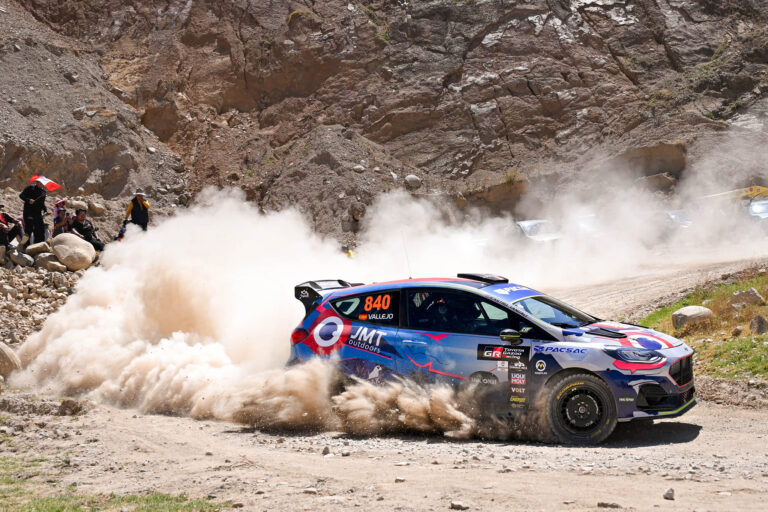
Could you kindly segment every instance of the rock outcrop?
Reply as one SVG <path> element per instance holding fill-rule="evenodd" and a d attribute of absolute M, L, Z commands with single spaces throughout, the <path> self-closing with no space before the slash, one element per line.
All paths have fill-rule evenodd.
<path fill-rule="evenodd" d="M 367 204 L 376 194 L 397 187 L 416 188 L 402 178 L 413 173 L 423 181 L 418 193 L 444 193 L 467 199 L 519 176 L 518 183 L 578 181 L 584 171 L 600 165 L 635 177 L 663 175 L 646 183 L 666 190 L 729 125 L 763 138 L 764 122 L 746 109 L 768 110 L 768 0 L 730 1 L 574 0 L 474 1 L 326 0 L 322 2 L 211 0 L 146 2 L 142 0 L 37 1 L 16 4 L 7 16 L 18 16 L 19 6 L 60 35 L 44 46 L 39 35 L 15 27 L 3 40 L 6 61 L 19 69 L 21 79 L 0 84 L 19 93 L 1 121 L 22 127 L 53 117 L 68 119 L 62 145 L 73 150 L 33 149 L 22 141 L 25 129 L 7 135 L 0 167 L 15 176 L 58 159 L 67 188 L 98 186 L 104 195 L 121 192 L 138 169 L 173 169 L 181 178 L 166 174 L 156 191 L 174 203 L 188 204 L 189 194 L 176 188 L 180 180 L 196 191 L 208 184 L 242 187 L 250 199 L 269 211 L 296 204 L 314 218 L 333 218 L 340 221 L 316 226 L 325 231 L 352 225 L 343 213 L 355 200 Z M 35 99 L 47 93 L 30 70 L 50 78 L 51 96 L 66 90 L 69 104 L 58 107 Z M 96 132 L 104 138 L 88 152 L 72 139 L 92 140 Z M 164 148 L 176 151 L 183 160 L 173 161 Z M 758 165 L 744 173 L 766 174 Z"/>

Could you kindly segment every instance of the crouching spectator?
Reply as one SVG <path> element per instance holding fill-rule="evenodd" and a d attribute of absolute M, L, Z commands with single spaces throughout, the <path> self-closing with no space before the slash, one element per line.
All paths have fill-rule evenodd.
<path fill-rule="evenodd" d="M 20 222 L 14 219 L 4 212 L 4 205 L 0 204 L 0 246 L 10 247 L 11 242 L 15 239 L 23 237 L 23 230 Z"/>
<path fill-rule="evenodd" d="M 75 212 L 75 216 L 71 224 L 70 229 L 71 233 L 87 241 L 98 251 L 103 251 L 104 247 L 104 243 L 95 236 L 96 229 L 90 221 L 86 217 L 86 209 L 77 209 Z"/>

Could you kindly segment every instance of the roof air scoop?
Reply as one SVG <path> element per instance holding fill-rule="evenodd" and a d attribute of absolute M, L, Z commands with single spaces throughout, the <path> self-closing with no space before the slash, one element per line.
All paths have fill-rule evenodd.
<path fill-rule="evenodd" d="M 490 274 L 468 273 L 458 273 L 457 278 L 473 280 L 490 284 L 500 284 L 507 283 L 510 281 L 508 279 L 502 276 L 494 275 Z"/>

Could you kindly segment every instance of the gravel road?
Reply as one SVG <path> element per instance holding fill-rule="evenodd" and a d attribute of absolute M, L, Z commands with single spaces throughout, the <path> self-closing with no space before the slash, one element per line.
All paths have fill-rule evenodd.
<path fill-rule="evenodd" d="M 81 492 L 170 492 L 230 501 L 243 510 L 337 510 L 343 508 L 371 510 L 442 510 L 468 508 L 473 510 L 589 510 L 620 507 L 641 510 L 764 510 L 768 483 L 768 409 L 732 407 L 703 402 L 682 418 L 637 425 L 620 425 L 608 442 L 597 448 L 577 448 L 535 443 L 460 441 L 430 435 L 356 438 L 337 433 L 298 434 L 256 432 L 233 424 L 178 417 L 143 415 L 95 403 L 80 416 L 59 416 L 53 413 L 58 402 L 10 390 L 0 397 L 0 409 L 7 418 L 1 430 L 14 441 L 0 445 L 0 456 L 43 456 L 50 460 L 43 465 L 56 477 L 44 477 L 52 490 L 63 490 L 74 483 Z M 629 315 L 647 305 L 668 299 L 684 290 L 763 261 L 720 264 L 645 274 L 637 278 L 599 285 L 586 290 L 561 290 L 563 296 L 576 305 L 604 316 Z M 674 489 L 674 501 L 663 497 L 669 488 Z"/>

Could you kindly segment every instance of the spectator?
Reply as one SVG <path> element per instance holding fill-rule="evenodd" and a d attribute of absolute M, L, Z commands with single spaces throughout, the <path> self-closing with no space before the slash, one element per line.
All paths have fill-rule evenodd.
<path fill-rule="evenodd" d="M 71 227 L 71 233 L 87 241 L 98 251 L 103 251 L 104 247 L 104 243 L 95 236 L 96 229 L 90 221 L 86 217 L 86 209 L 77 209 L 75 213 L 75 217 L 72 222 Z"/>
<path fill-rule="evenodd" d="M 131 201 L 126 212 L 125 221 L 127 222 L 129 218 L 131 223 L 138 225 L 146 232 L 149 220 L 149 213 L 150 205 L 145 199 L 144 190 L 141 188 L 136 188 L 135 196 Z"/>
<path fill-rule="evenodd" d="M 0 246 L 4 246 L 10 249 L 10 245 L 13 240 L 18 237 L 20 240 L 23 235 L 23 231 L 19 221 L 11 217 L 4 212 L 4 205 L 0 204 Z"/>
<path fill-rule="evenodd" d="M 59 215 L 60 208 L 61 209 L 66 209 L 66 205 L 67 203 L 66 199 L 60 199 L 55 202 L 55 203 L 53 211 L 53 216 L 55 220 Z"/>
<path fill-rule="evenodd" d="M 44 241 L 44 230 L 43 215 L 47 210 L 45 203 L 47 192 L 41 179 L 37 179 L 34 183 L 29 185 L 23 189 L 19 196 L 24 202 L 23 213 L 24 223 L 26 232 L 32 236 L 35 244 Z"/>
<path fill-rule="evenodd" d="M 70 232 L 70 230 L 72 219 L 71 215 L 69 214 L 64 206 L 58 206 L 54 208 L 55 212 L 55 216 L 53 220 L 54 226 L 53 236 L 55 237 L 62 233 Z"/>

